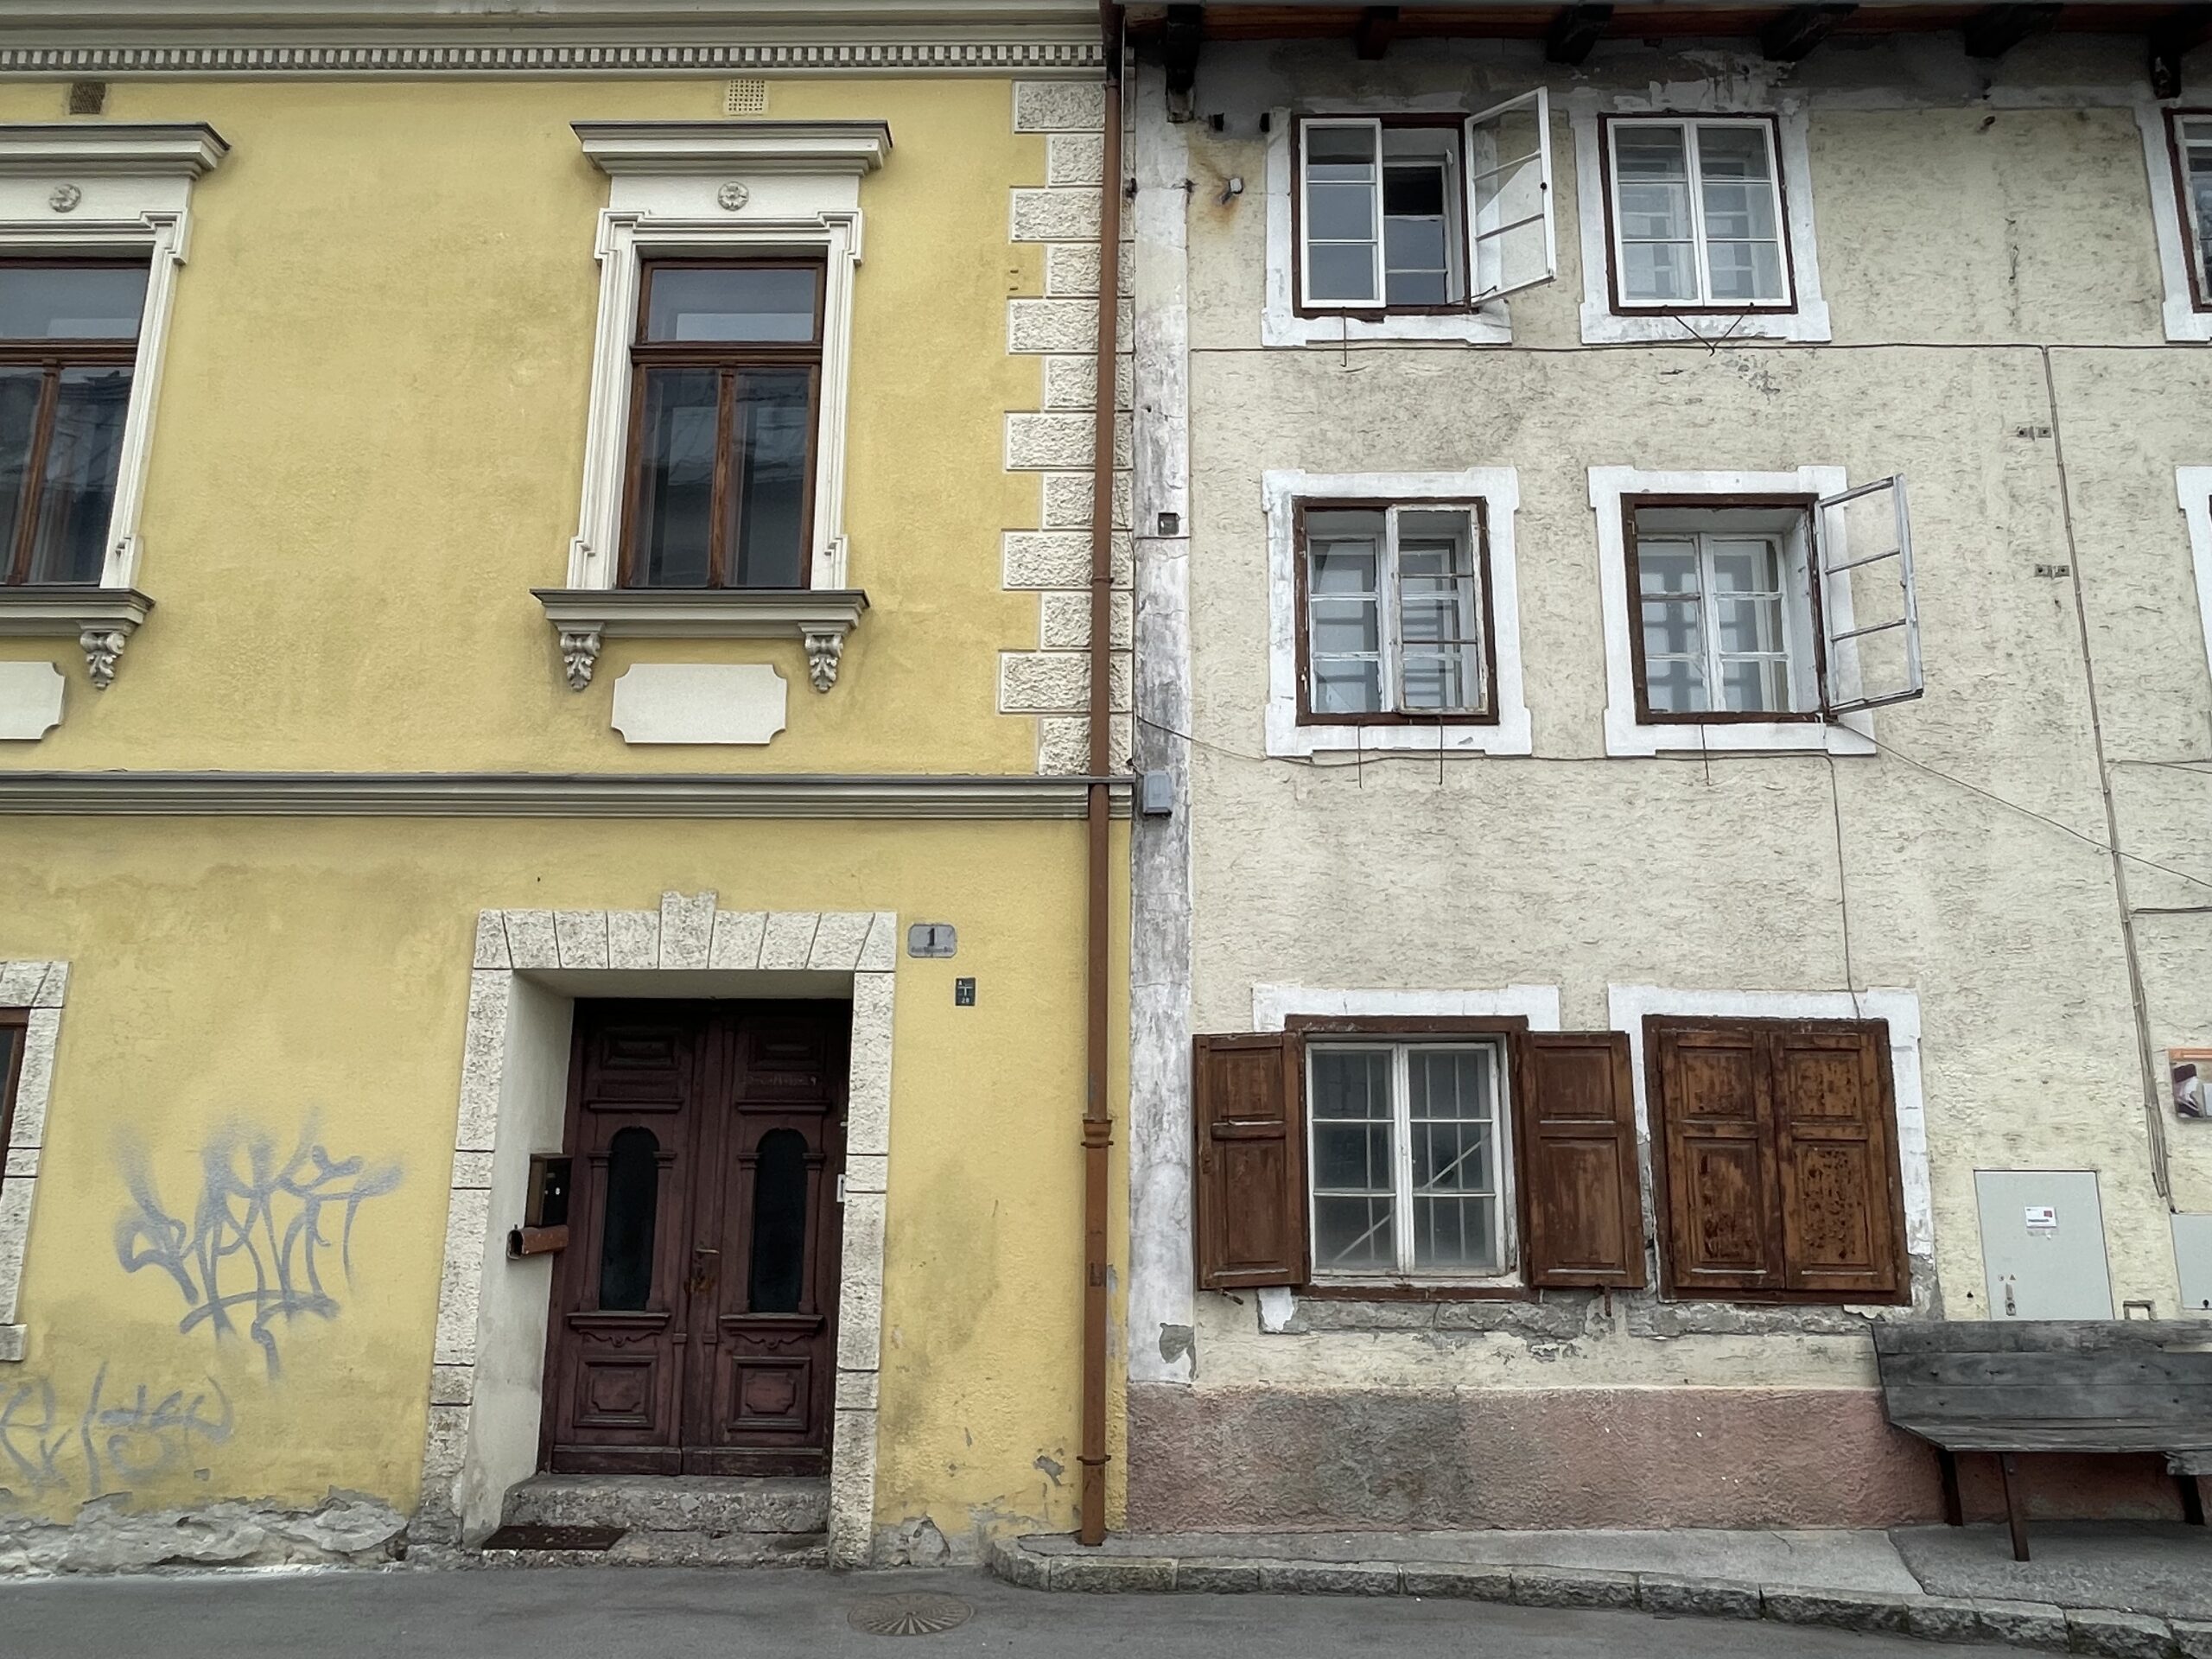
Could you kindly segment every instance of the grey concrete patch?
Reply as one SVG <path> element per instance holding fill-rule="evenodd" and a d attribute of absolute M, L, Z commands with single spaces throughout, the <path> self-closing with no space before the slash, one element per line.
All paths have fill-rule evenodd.
<path fill-rule="evenodd" d="M 1511 1573 L 1513 1600 L 1518 1605 L 1545 1607 L 1630 1607 L 1637 1604 L 1637 1581 L 1634 1575 L 1581 1569 L 1543 1567 L 1525 1569 L 1516 1566 Z"/>
<path fill-rule="evenodd" d="M 1637 1581 L 1638 1605 L 1649 1611 L 1678 1617 L 1719 1618 L 1756 1619 L 1762 1616 L 1762 1595 L 1758 1585 L 1676 1578 L 1662 1575 L 1640 1575 Z"/>
<path fill-rule="evenodd" d="M 2069 1610 L 2067 1615 L 2070 1649 L 2076 1653 L 2098 1656 L 2102 1659 L 2169 1659 L 2177 1650 L 2166 1621 L 2143 1614 L 2102 1610 Z"/>
<path fill-rule="evenodd" d="M 2003 1525 L 1901 1529 L 1889 1535 L 1904 1562 L 1929 1593 L 1980 1599 L 2022 1598 L 2071 1606 L 2111 1608 L 2212 1621 L 2212 1531 L 2174 1522 L 2037 1522 L 2031 1526 L 2031 1561 L 2013 1562 Z"/>
<path fill-rule="evenodd" d="M 1897 1597 L 1822 1589 L 1769 1587 L 1762 1592 L 1765 1617 L 1792 1624 L 1827 1625 L 1847 1630 L 1905 1633 L 1909 1627 L 1907 1600 Z"/>

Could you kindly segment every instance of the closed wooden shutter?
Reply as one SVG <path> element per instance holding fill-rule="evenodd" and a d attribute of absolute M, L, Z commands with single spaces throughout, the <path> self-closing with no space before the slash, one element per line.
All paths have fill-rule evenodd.
<path fill-rule="evenodd" d="M 1902 1217 L 1896 1191 L 1897 1166 L 1885 1025 L 1791 1025 L 1769 1033 L 1777 1110 L 1777 1154 L 1786 1289 L 1832 1295 L 1840 1301 L 1880 1300 L 1897 1295 L 1903 1287 Z"/>
<path fill-rule="evenodd" d="M 1294 1033 L 1198 1036 L 1193 1054 L 1197 1270 L 1199 1287 L 1211 1289 L 1299 1285 L 1306 1281 L 1308 1249 L 1303 1126 L 1302 1042 Z"/>
<path fill-rule="evenodd" d="M 1523 1037 L 1516 1125 L 1527 1282 L 1535 1287 L 1641 1287 L 1646 1282 L 1630 1060 L 1626 1034 L 1536 1033 Z"/>
<path fill-rule="evenodd" d="M 1760 1037 L 1755 1026 L 1655 1025 L 1649 1032 L 1653 1058 L 1653 1094 L 1663 1126 L 1668 1289 L 1691 1296 L 1731 1290 L 1772 1290 L 1782 1284 L 1782 1255 L 1775 1200 L 1773 1112 Z"/>

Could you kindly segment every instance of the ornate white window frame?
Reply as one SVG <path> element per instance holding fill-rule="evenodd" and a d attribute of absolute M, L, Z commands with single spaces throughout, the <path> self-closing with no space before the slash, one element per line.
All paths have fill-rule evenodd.
<path fill-rule="evenodd" d="M 2166 340 L 2176 342 L 2212 342 L 2212 310 L 2197 309 L 2190 238 L 2177 192 L 2167 120 L 2170 105 L 2142 103 L 2134 107 L 2144 146 L 2153 230 L 2162 280 L 2164 329 Z"/>
<path fill-rule="evenodd" d="M 1570 95 L 1569 113 L 1576 156 L 1577 212 L 1584 290 L 1580 315 L 1581 337 L 1585 344 L 1681 343 L 1755 339 L 1808 343 L 1833 339 L 1829 311 L 1821 287 L 1811 186 L 1806 110 L 1793 99 L 1778 103 L 1723 99 L 1694 107 L 1626 93 L 1605 98 L 1586 89 Z M 1680 317 L 1671 315 L 1615 315 L 1611 301 L 1611 252 L 1606 212 L 1609 188 L 1599 143 L 1600 115 L 1731 116 L 1774 114 L 1790 266 L 1797 304 L 1793 312 L 1749 308 Z"/>
<path fill-rule="evenodd" d="M 102 574 L 98 586 L 0 587 L 0 635 L 41 636 L 76 632 L 95 688 L 109 686 L 125 645 L 154 605 L 137 587 L 143 555 L 140 524 L 176 275 L 187 258 L 191 187 L 225 157 L 230 146 L 213 128 L 199 124 L 0 124 L 0 256 L 138 255 L 149 259 L 149 275 Z"/>
<path fill-rule="evenodd" d="M 38 1174 L 60 1026 L 69 974 L 69 963 L 57 960 L 0 960 L 0 1007 L 29 1010 L 11 1130 L 5 1151 L 5 1179 L 0 1182 L 0 1362 L 22 1362 L 27 1352 L 27 1325 L 20 1319 L 19 1291 Z"/>
<path fill-rule="evenodd" d="M 1268 525 L 1269 690 L 1265 716 L 1266 750 L 1270 756 L 1306 756 L 1322 752 L 1363 751 L 1526 755 L 1532 752 L 1531 721 L 1525 701 L 1520 641 L 1514 528 L 1518 503 L 1517 474 L 1512 468 L 1474 468 L 1458 473 L 1319 474 L 1294 470 L 1268 470 L 1262 481 Z M 1295 508 L 1301 499 L 1351 499 L 1395 503 L 1480 499 L 1484 505 L 1488 542 L 1490 622 L 1495 646 L 1497 721 L 1486 724 L 1338 725 L 1299 722 L 1298 632 L 1306 625 L 1298 601 Z"/>
<path fill-rule="evenodd" d="M 506 1230 L 520 1220 L 530 1154 L 557 1148 L 566 1106 L 570 999 L 579 995 L 756 995 L 774 979 L 804 981 L 810 995 L 834 996 L 849 984 L 852 1014 L 829 1504 L 828 1557 L 832 1567 L 867 1567 L 873 1554 L 898 920 L 893 911 L 801 912 L 721 910 L 711 892 L 664 894 L 659 911 L 484 910 L 477 916 L 416 1531 L 426 1542 L 478 1542 L 497 1527 L 505 1491 L 536 1471 L 551 1257 L 507 1258 Z"/>
<path fill-rule="evenodd" d="M 843 640 L 867 607 L 865 594 L 849 588 L 843 501 L 853 293 L 863 245 L 860 180 L 885 164 L 893 143 L 882 121 L 580 122 L 573 125 L 586 156 L 609 177 L 608 205 L 600 216 L 595 254 L 601 270 L 578 532 L 570 544 L 566 588 L 537 590 L 559 638 L 568 683 L 579 691 L 588 684 L 606 636 L 802 637 L 817 690 L 834 685 Z M 644 260 L 664 256 L 749 257 L 781 254 L 820 258 L 824 270 L 823 327 L 808 590 L 618 590 L 632 378 L 630 359 Z"/>
<path fill-rule="evenodd" d="M 1723 751 L 1827 753 L 1838 756 L 1876 753 L 1872 714 L 1862 710 L 1818 720 L 1638 722 L 1622 499 L 1638 495 L 1735 497 L 1800 494 L 1820 498 L 1840 494 L 1847 486 L 1847 472 L 1837 467 L 1806 466 L 1789 472 L 1646 472 L 1618 466 L 1590 468 L 1590 498 L 1596 521 L 1607 687 L 1605 721 L 1605 753 L 1618 757 Z M 1821 599 L 1838 631 L 1848 630 L 1852 616 L 1849 578 L 1841 573 L 1830 575 Z M 1829 509 L 1823 531 L 1830 546 L 1840 551 L 1844 543 L 1840 509 Z"/>

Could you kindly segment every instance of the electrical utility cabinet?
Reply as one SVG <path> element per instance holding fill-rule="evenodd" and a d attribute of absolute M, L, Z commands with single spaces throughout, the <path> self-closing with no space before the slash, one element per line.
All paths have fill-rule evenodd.
<path fill-rule="evenodd" d="M 2111 1320 L 2113 1312 L 2096 1173 L 2093 1171 L 1978 1171 L 1975 1177 L 1990 1318 L 2000 1320 Z"/>
<path fill-rule="evenodd" d="M 2212 1214 L 2202 1213 L 2189 1214 L 2177 1213 L 2171 1217 L 2183 1316 L 2212 1314 Z"/>

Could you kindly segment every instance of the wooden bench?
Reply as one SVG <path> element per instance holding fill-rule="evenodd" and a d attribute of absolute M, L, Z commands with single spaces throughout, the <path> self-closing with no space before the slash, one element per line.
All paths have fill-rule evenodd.
<path fill-rule="evenodd" d="M 1891 1424 L 1933 1445 L 1939 1451 L 1947 1522 L 1963 1524 L 1955 1453 L 1967 1451 L 1993 1453 L 1999 1461 L 2015 1560 L 2029 1560 L 2018 1453 L 2035 1452 L 2164 1453 L 2179 1484 L 2187 1522 L 2205 1523 L 2198 1477 L 2212 1471 L 2212 1323 L 2146 1320 L 2111 1322 L 1977 1321 L 1877 1324 L 1872 1326 L 1886 1413 Z"/>

